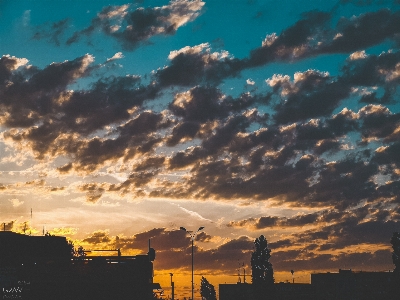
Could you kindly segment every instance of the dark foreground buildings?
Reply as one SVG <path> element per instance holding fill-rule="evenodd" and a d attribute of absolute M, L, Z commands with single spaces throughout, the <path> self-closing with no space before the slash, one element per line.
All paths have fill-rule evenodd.
<path fill-rule="evenodd" d="M 339 270 L 339 272 L 331 273 L 321 273 L 311 274 L 311 284 L 315 293 L 315 299 L 326 299 L 359 300 L 380 299 L 384 300 L 395 299 L 400 299 L 400 294 L 397 293 L 397 289 L 400 283 L 400 282 L 396 283 L 398 279 L 393 272 L 363 272 L 365 271 L 354 272 L 351 270 Z"/>
<path fill-rule="evenodd" d="M 153 283 L 153 250 L 149 251 L 148 255 L 126 256 L 85 256 L 72 258 L 71 247 L 65 237 L 49 236 L 30 236 L 4 231 L 0 233 L 0 299 L 52 300 L 103 300 L 109 299 L 128 300 L 143 300 L 152 299 L 153 293 L 153 288 L 159 288 L 159 284 Z"/>
<path fill-rule="evenodd" d="M 271 298 L 267 295 L 263 298 L 270 300 L 274 299 L 281 300 L 379 300 L 391 300 L 400 299 L 400 283 L 399 278 L 392 272 L 355 272 L 351 270 L 339 270 L 339 272 L 329 273 L 317 273 L 311 274 L 311 284 L 275 283 L 275 296 Z M 237 284 L 219 284 L 219 300 L 250 300 L 254 299 L 254 294 L 252 284 L 239 283 Z"/>

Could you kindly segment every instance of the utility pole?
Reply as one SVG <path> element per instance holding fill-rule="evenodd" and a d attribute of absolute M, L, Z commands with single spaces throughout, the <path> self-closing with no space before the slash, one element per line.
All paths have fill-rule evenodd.
<path fill-rule="evenodd" d="M 171 299 L 174 300 L 174 282 L 172 281 L 173 273 L 170 273 L 171 279 L 171 287 L 172 291 L 171 292 Z"/>

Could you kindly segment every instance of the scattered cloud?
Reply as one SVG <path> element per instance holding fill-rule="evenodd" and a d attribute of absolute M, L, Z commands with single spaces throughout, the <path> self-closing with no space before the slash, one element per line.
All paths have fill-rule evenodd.
<path fill-rule="evenodd" d="M 100 209 L 118 209 L 122 201 L 152 198 L 223 203 L 236 200 L 280 210 L 277 214 L 259 211 L 234 219 L 224 214 L 222 230 L 236 232 L 235 237 L 223 238 L 204 231 L 197 236 L 195 251 L 202 264 L 199 268 L 226 270 L 232 258 L 247 262 L 254 240 L 245 234 L 255 235 L 267 230 L 272 232 L 274 265 L 280 270 L 295 268 L 304 270 L 335 268 L 343 264 L 350 266 L 365 263 L 377 266 L 390 266 L 390 250 L 385 246 L 390 238 L 386 235 L 398 230 L 400 212 L 398 208 L 400 183 L 400 116 L 398 105 L 400 72 L 399 33 L 399 11 L 384 9 L 337 18 L 335 9 L 328 12 L 312 11 L 301 15 L 297 21 L 276 33 L 270 33 L 255 47 L 239 58 L 220 48 L 221 41 L 188 45 L 165 52 L 165 65 L 147 74 L 110 74 L 89 54 L 41 66 L 30 65 L 27 58 L 4 55 L 0 58 L 0 149 L 3 154 L 0 163 L 4 170 L 20 170 L 35 162 L 46 166 L 32 178 L 7 182 L 1 177 L 0 190 L 7 196 L 0 207 L 21 208 L 28 203 L 26 196 L 34 191 L 63 195 L 76 193 L 75 205 L 85 204 Z M 116 41 L 125 53 L 117 52 L 105 62 L 120 60 L 138 47 L 152 43 L 155 36 L 170 36 L 176 34 L 179 28 L 198 18 L 206 4 L 201 1 L 178 0 L 159 7 L 141 7 L 131 4 L 103 7 L 85 28 L 75 30 L 72 18 L 44 24 L 35 29 L 34 39 L 47 41 L 62 47 L 90 39 L 97 35 Z M 148 239 L 153 239 L 160 256 L 160 268 L 188 268 L 184 261 L 190 257 L 190 241 L 184 232 L 159 227 L 128 236 L 111 234 L 109 230 L 98 230 L 77 241 L 88 247 L 119 247 L 133 254 L 146 252 Z M 292 74 L 267 73 L 269 78 L 250 77 L 248 72 L 264 66 L 329 58 L 338 53 L 343 61 L 336 70 L 301 69 Z M 178 209 L 194 220 L 213 222 L 214 214 L 207 219 L 202 211 L 175 204 Z M 238 79 L 246 84 L 241 92 L 232 95 L 228 84 Z M 72 227 L 57 227 L 51 233 L 75 235 L 78 230 Z M 367 6 L 375 1 L 346 1 L 340 5 Z M 20 228 L 9 220 L 3 224 L 10 229 Z M 262 80 L 266 83 L 263 88 L 249 88 Z M 285 210 L 302 210 L 287 216 Z M 26 26 L 30 26 L 30 17 L 26 13 Z M 88 177 L 78 183 L 75 176 Z M 366 254 L 363 247 L 372 247 Z"/>
<path fill-rule="evenodd" d="M 12 204 L 13 207 L 18 207 L 22 205 L 23 203 L 24 205 L 24 201 L 19 200 L 15 198 L 16 199 L 11 199 L 9 200 Z"/>

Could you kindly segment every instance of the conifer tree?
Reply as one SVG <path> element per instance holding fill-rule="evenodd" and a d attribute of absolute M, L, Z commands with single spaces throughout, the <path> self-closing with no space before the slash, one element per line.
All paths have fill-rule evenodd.
<path fill-rule="evenodd" d="M 263 285 L 270 286 L 274 284 L 273 269 L 272 265 L 269 261 L 271 256 L 270 254 L 271 250 L 268 248 L 268 244 L 266 238 L 262 235 L 254 241 L 255 250 L 252 254 L 251 260 L 252 272 L 252 283 L 258 285 Z"/>
<path fill-rule="evenodd" d="M 269 260 L 271 256 L 270 254 L 271 250 L 268 248 L 268 244 L 266 238 L 262 235 L 254 241 L 255 249 L 251 256 L 252 276 L 252 282 L 254 294 L 254 299 L 274 299 L 275 294 L 274 289 L 274 284 L 273 269 L 272 265 Z"/>
<path fill-rule="evenodd" d="M 393 264 L 395 265 L 394 273 L 395 272 L 398 276 L 400 273 L 400 233 L 398 232 L 394 232 L 390 242 L 391 242 L 393 250 L 392 255 Z"/>
<path fill-rule="evenodd" d="M 203 300 L 216 300 L 216 294 L 214 286 L 208 282 L 208 280 L 204 277 L 202 277 L 201 281 L 201 285 L 200 290 L 201 296 Z"/>

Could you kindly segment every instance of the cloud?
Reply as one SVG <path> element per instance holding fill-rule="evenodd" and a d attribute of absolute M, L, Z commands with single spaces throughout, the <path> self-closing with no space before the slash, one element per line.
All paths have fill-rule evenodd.
<path fill-rule="evenodd" d="M 95 245 L 99 244 L 108 243 L 112 240 L 110 238 L 108 235 L 108 231 L 106 230 L 101 230 L 93 232 L 92 236 L 86 238 L 82 240 L 85 243 L 93 244 Z"/>
<path fill-rule="evenodd" d="M 51 63 L 41 68 L 28 64 L 28 59 L 5 55 L 0 60 L 0 109 L 1 141 L 9 158 L 0 160 L 3 167 L 13 168 L 18 160 L 27 165 L 31 160 L 46 162 L 63 177 L 113 172 L 124 175 L 109 181 L 96 180 L 79 184 L 73 191 L 82 193 L 87 203 L 108 206 L 108 197 L 191 199 L 217 201 L 245 200 L 252 203 L 261 202 L 269 207 L 301 208 L 304 213 L 285 216 L 259 214 L 229 222 L 229 229 L 253 234 L 269 228 L 284 233 L 270 244 L 280 249 L 276 252 L 277 265 L 282 269 L 295 260 L 297 267 L 307 268 L 314 263 L 320 268 L 325 264 L 336 268 L 339 261 L 364 260 L 378 263 L 384 253 L 373 250 L 367 255 L 360 252 L 353 256 L 345 252 L 359 244 L 383 245 L 389 239 L 381 233 L 396 230 L 400 214 L 398 210 L 400 165 L 398 94 L 400 55 L 395 45 L 399 32 L 399 12 L 385 9 L 341 19 L 334 25 L 335 11 L 306 13 L 295 23 L 277 33 L 270 34 L 244 58 L 236 58 L 225 50 L 214 51 L 209 43 L 185 46 L 169 52 L 167 64 L 145 76 L 133 75 L 119 76 L 101 72 L 103 65 L 95 63 L 93 55 L 87 54 L 71 60 Z M 153 36 L 174 34 L 177 29 L 198 17 L 204 5 L 202 1 L 174 1 L 163 7 L 135 8 L 130 5 L 108 6 L 96 15 L 90 26 L 75 32 L 68 44 L 100 32 L 117 41 L 128 51 L 150 42 Z M 232 95 L 226 82 L 252 69 L 274 63 L 294 62 L 311 58 L 329 58 L 341 52 L 343 61 L 336 72 L 315 69 L 303 70 L 290 74 L 274 74 L 265 79 L 266 87 Z M 186 266 L 181 260 L 189 258 L 189 240 L 182 232 L 158 228 L 129 237 L 120 236 L 119 242 L 126 250 L 145 251 L 149 237 L 160 249 L 160 257 L 171 258 L 162 267 Z M 229 253 L 241 260 L 251 251 L 252 238 L 246 236 L 230 240 L 214 247 L 215 237 L 208 233 L 200 233 L 195 253 L 204 259 L 203 268 L 226 268 Z M 71 21 L 63 20 L 50 26 L 50 31 L 39 30 L 36 37 L 61 44 Z M 16 184 L 2 183 L 0 189 L 11 193 L 21 187 L 50 191 L 63 190 L 48 183 L 50 178 Z M 108 231 L 98 231 L 87 237 L 85 243 L 92 245 L 99 243 L 106 248 L 117 241 Z M 211 221 L 202 212 L 177 205 L 179 209 L 195 219 Z M 394 48 L 378 55 L 373 53 L 389 44 Z M 118 52 L 106 61 L 124 58 L 122 52 Z M 206 243 L 214 249 L 203 250 L 201 243 Z M 246 75 L 246 84 L 253 85 L 254 81 Z M 17 198 L 11 194 L 6 200 Z"/>
<path fill-rule="evenodd" d="M 188 214 L 193 217 L 199 220 L 205 221 L 209 221 L 212 222 L 212 220 L 208 219 L 205 218 L 198 213 L 194 211 L 189 210 L 183 207 L 178 204 L 173 204 L 175 205 L 180 209 Z"/>
<path fill-rule="evenodd" d="M 100 32 L 107 36 L 112 38 L 118 42 L 125 50 L 132 51 L 140 45 L 148 43 L 151 37 L 158 35 L 173 35 L 179 28 L 196 19 L 200 14 L 205 2 L 198 0 L 180 0 L 176 1 L 172 1 L 167 5 L 159 7 L 141 7 L 134 9 L 133 5 L 127 4 L 116 6 L 108 6 L 103 8 L 91 22 L 90 26 L 74 32 L 65 42 L 68 45 L 79 42 L 82 38 L 89 38 L 93 35 Z M 60 39 L 69 26 L 70 20 L 66 19 L 61 21 L 50 24 L 41 25 L 36 31 L 33 38 L 38 40 L 45 39 L 60 46 Z"/>
<path fill-rule="evenodd" d="M 246 83 L 249 85 L 255 85 L 255 81 L 253 81 L 253 80 L 249 78 L 249 79 L 246 80 Z"/>
<path fill-rule="evenodd" d="M 363 51 L 359 51 L 352 53 L 349 57 L 349 59 L 352 60 L 363 59 L 367 57 L 366 52 L 365 54 L 365 50 L 361 50 Z"/>
<path fill-rule="evenodd" d="M 356 244 L 358 248 L 348 252 L 342 247 L 342 251 L 329 253 L 318 252 L 316 247 L 320 248 L 324 245 L 330 245 L 328 241 L 324 244 L 321 240 L 317 246 L 309 242 L 305 243 L 301 241 L 297 242 L 292 238 L 268 243 L 271 250 L 271 260 L 275 272 L 285 271 L 289 269 L 315 271 L 336 270 L 344 264 L 350 268 L 362 268 L 366 271 L 371 270 L 370 266 L 380 267 L 382 269 L 391 268 L 391 253 L 388 245 L 384 249 L 368 244 Z M 164 228 L 155 228 L 128 237 L 123 235 L 111 236 L 107 230 L 98 230 L 90 234 L 85 238 L 74 243 L 84 245 L 84 249 L 110 249 L 121 248 L 122 253 L 147 253 L 150 238 L 151 245 L 156 251 L 156 262 L 158 271 L 174 269 L 190 270 L 191 248 L 190 238 L 181 230 L 175 230 L 169 231 Z M 206 270 L 210 273 L 236 273 L 237 261 L 243 262 L 249 267 L 251 255 L 254 248 L 254 239 L 247 236 L 242 236 L 224 242 L 218 246 L 207 249 L 200 248 L 202 244 L 214 238 L 202 231 L 196 240 L 194 248 L 198 271 Z M 337 240 L 337 248 L 346 246 Z M 389 244 L 389 237 L 383 237 L 385 244 Z M 374 226 L 365 228 L 366 231 Z M 346 230 L 351 228 L 346 226 Z M 330 244 L 335 246 L 335 242 Z"/>
<path fill-rule="evenodd" d="M 212 52 L 209 43 L 204 43 L 193 47 L 187 46 L 177 51 L 171 51 L 169 57 L 171 61 L 170 65 L 156 71 L 154 75 L 155 79 L 159 82 L 161 86 L 166 87 L 174 85 L 187 86 L 192 86 L 200 84 L 209 84 L 216 85 L 220 83 L 226 78 L 238 76 L 243 67 L 243 62 L 238 59 L 231 57 L 228 52 L 224 51 L 220 52 Z"/>
<path fill-rule="evenodd" d="M 50 24 L 45 24 L 40 26 L 36 28 L 36 31 L 33 36 L 33 39 L 40 40 L 44 39 L 51 43 L 53 43 L 58 46 L 62 45 L 60 40 L 62 36 L 63 36 L 70 25 L 70 20 L 68 19 L 64 19 Z"/>
<path fill-rule="evenodd" d="M 86 192 L 86 201 L 90 203 L 96 203 L 101 197 L 105 191 L 106 190 L 102 187 L 96 184 L 92 184 L 84 184 L 80 186 L 79 185 L 79 190 L 83 192 Z"/>
<path fill-rule="evenodd" d="M 107 59 L 107 62 L 120 59 L 124 58 L 124 56 L 122 52 L 118 52 L 116 53 L 112 56 L 113 57 Z"/>
<path fill-rule="evenodd" d="M 24 201 L 22 201 L 18 199 L 14 198 L 16 199 L 11 199 L 9 200 L 12 204 L 13 207 L 18 207 L 22 205 L 23 203 L 24 205 Z"/>

